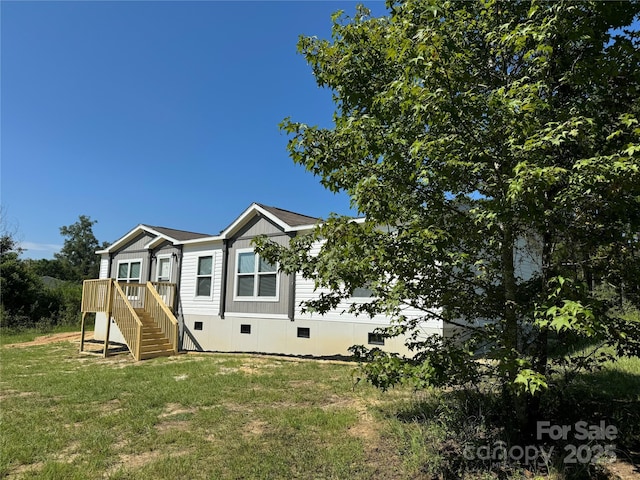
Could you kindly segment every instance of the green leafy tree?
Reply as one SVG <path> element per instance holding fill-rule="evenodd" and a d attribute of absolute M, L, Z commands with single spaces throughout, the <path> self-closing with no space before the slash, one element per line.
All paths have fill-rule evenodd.
<path fill-rule="evenodd" d="M 24 259 L 30 269 L 38 275 L 52 277 L 58 279 L 64 279 L 68 277 L 69 272 L 61 260 L 57 259 Z"/>
<path fill-rule="evenodd" d="M 52 260 L 44 259 L 20 259 L 23 250 L 16 239 L 16 230 L 9 225 L 5 210 L 0 209 L 0 293 L 1 297 L 0 314 L 0 326 L 12 328 L 36 327 L 45 329 L 57 324 L 73 324 L 78 323 L 83 285 L 77 284 L 78 274 L 65 257 Z M 88 217 L 81 217 L 78 224 L 63 228 L 66 233 L 77 237 L 88 238 L 90 243 L 92 221 L 87 227 Z M 56 281 L 49 285 L 43 282 L 42 276 L 50 276 L 62 281 Z M 89 233 L 82 232 L 82 226 L 89 229 Z"/>
<path fill-rule="evenodd" d="M 14 327 L 32 325 L 35 319 L 39 319 L 46 314 L 47 301 L 42 298 L 43 285 L 40 279 L 26 264 L 23 260 L 19 258 L 23 250 L 19 245 L 15 237 L 15 232 L 10 229 L 6 217 L 5 210 L 0 210 L 0 225 L 1 229 L 0 240 L 0 327 Z"/>
<path fill-rule="evenodd" d="M 100 258 L 94 253 L 98 250 L 107 246 L 106 242 L 100 245 L 93 232 L 93 226 L 98 222 L 85 215 L 80 215 L 78 221 L 71 225 L 60 227 L 60 232 L 63 237 L 66 237 L 60 253 L 55 254 L 55 259 L 61 262 L 66 273 L 65 280 L 76 281 L 81 281 L 85 279 L 97 278 L 99 273 Z"/>
<path fill-rule="evenodd" d="M 361 6 L 352 18 L 336 13 L 331 40 L 302 36 L 297 47 L 309 63 L 319 85 L 332 90 L 336 107 L 333 128 L 321 128 L 285 119 L 281 127 L 291 135 L 288 149 L 294 161 L 319 177 L 326 189 L 349 194 L 353 207 L 367 217 L 363 224 L 333 215 L 311 235 L 295 237 L 287 249 L 261 239 L 257 249 L 288 272 L 299 271 L 330 291 L 305 307 L 324 313 L 364 284 L 373 290 L 376 300 L 351 309 L 364 314 L 385 313 L 395 318 L 385 335 L 407 334 L 414 356 L 407 358 L 361 347 L 353 350 L 367 361 L 368 378 L 383 389 L 401 381 L 415 385 L 463 385 L 483 374 L 499 381 L 506 408 L 505 418 L 513 418 L 521 431 L 532 433 L 541 391 L 554 386 L 550 353 L 554 342 L 583 338 L 615 346 L 620 354 L 638 354 L 639 324 L 610 315 L 606 304 L 592 292 L 595 282 L 607 280 L 617 291 L 638 289 L 638 276 L 619 275 L 625 262 L 637 259 L 640 225 L 640 42 L 637 25 L 639 2 L 500 2 L 496 1 L 434 2 L 411 0 L 387 3 L 391 14 L 375 19 Z M 463 328 L 470 335 L 464 343 L 420 336 L 419 323 L 402 316 L 405 303 L 424 311 L 423 319 Z M 481 350 L 496 362 L 476 362 L 472 353 Z M 323 240 L 319 255 L 309 254 L 312 243 Z"/>

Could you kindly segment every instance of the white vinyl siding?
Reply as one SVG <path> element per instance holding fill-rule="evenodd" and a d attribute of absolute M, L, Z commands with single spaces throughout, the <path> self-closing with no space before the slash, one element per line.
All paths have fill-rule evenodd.
<path fill-rule="evenodd" d="M 101 257 L 99 273 L 99 277 L 97 278 L 103 279 L 108 278 L 109 260 L 109 255 L 104 253 Z"/>
<path fill-rule="evenodd" d="M 364 303 L 370 300 L 366 297 L 357 297 L 354 295 L 351 300 L 346 299 L 339 303 L 337 307 L 323 315 L 308 312 L 302 313 L 302 302 L 318 298 L 321 292 L 329 293 L 329 289 L 315 289 L 315 285 L 313 280 L 305 279 L 301 273 L 297 273 L 295 283 L 295 319 L 301 319 L 316 320 L 336 322 L 352 322 L 356 324 L 374 324 L 383 326 L 390 323 L 389 317 L 379 314 L 371 318 L 366 314 L 361 314 L 357 316 L 348 312 L 349 308 L 352 303 Z M 423 311 L 407 306 L 401 312 L 408 318 L 418 318 L 424 315 Z M 421 324 L 423 328 L 427 328 L 442 329 L 442 321 L 429 321 Z M 312 248 L 310 253 L 313 255 L 318 255 L 322 243 L 318 242 Z M 353 294 L 365 295 L 367 289 L 357 289 Z"/>
<path fill-rule="evenodd" d="M 220 241 L 218 243 L 199 245 L 184 245 L 180 284 L 180 295 L 183 313 L 196 315 L 215 316 L 219 314 L 223 260 L 222 251 L 222 245 Z M 198 263 L 200 258 L 208 256 L 212 257 L 212 273 L 211 292 L 209 296 L 197 296 Z"/>

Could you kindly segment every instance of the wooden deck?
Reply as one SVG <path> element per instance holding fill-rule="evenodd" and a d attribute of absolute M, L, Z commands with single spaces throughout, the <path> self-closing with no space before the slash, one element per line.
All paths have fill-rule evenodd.
<path fill-rule="evenodd" d="M 163 282 L 131 283 L 120 283 L 112 279 L 102 279 L 98 280 L 86 280 L 83 285 L 81 338 L 80 351 L 84 350 L 85 320 L 88 313 L 106 313 L 108 319 L 113 319 L 124 337 L 128 349 L 136 360 L 172 355 L 178 353 L 178 322 L 173 313 L 176 288 L 175 284 Z M 103 355 L 107 357 L 111 322 L 107 320 L 107 327 Z"/>

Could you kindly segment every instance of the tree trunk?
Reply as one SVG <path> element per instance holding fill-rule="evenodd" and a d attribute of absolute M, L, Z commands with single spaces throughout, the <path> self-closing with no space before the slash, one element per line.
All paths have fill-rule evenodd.
<path fill-rule="evenodd" d="M 546 376 L 548 359 L 548 341 L 549 333 L 548 328 L 543 326 L 537 331 L 537 335 L 533 342 L 532 355 L 532 367 L 534 371 Z M 526 425 L 523 432 L 525 441 L 535 440 L 537 422 L 542 419 L 541 402 L 541 396 L 538 394 L 532 397 L 528 397 L 526 418 L 527 416 Z M 541 292 L 545 295 L 547 294 L 549 281 L 555 273 L 552 269 L 552 252 L 553 248 L 551 235 L 547 229 L 543 235 L 542 255 Z"/>
<path fill-rule="evenodd" d="M 503 238 L 501 250 L 502 270 L 502 276 L 504 292 L 504 329 L 503 338 L 504 346 L 507 351 L 507 357 L 511 360 L 517 359 L 518 345 L 518 329 L 516 305 L 516 288 L 514 258 L 514 237 L 512 225 L 505 225 L 503 229 Z M 517 368 L 515 365 L 510 365 L 507 370 L 508 380 L 512 383 L 517 373 Z"/>
<path fill-rule="evenodd" d="M 540 330 L 534 343 L 534 351 L 532 352 L 533 360 L 533 368 L 537 373 L 546 374 L 546 370 L 548 359 L 548 328 L 540 326 Z M 543 233 L 542 258 L 541 292 L 546 295 L 550 278 L 556 273 L 552 271 L 552 244 L 551 235 L 548 230 Z"/>
<path fill-rule="evenodd" d="M 504 293 L 504 319 L 503 344 L 505 349 L 506 375 L 505 387 L 503 393 L 503 399 L 508 410 L 513 412 L 515 423 L 511 429 L 513 433 L 525 433 L 529 427 L 527 395 L 518 395 L 514 387 L 519 368 L 517 361 L 519 357 L 519 334 L 517 313 L 515 269 L 514 257 L 515 237 L 512 225 L 506 223 L 503 227 L 503 234 L 501 250 L 502 278 Z M 516 438 L 517 442 L 523 438 Z"/>

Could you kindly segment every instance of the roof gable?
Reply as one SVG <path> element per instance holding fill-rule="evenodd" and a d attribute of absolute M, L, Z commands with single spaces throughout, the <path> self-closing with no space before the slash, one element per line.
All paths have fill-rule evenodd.
<path fill-rule="evenodd" d="M 257 215 L 261 215 L 265 217 L 281 228 L 285 232 L 297 230 L 301 227 L 311 227 L 320 219 L 273 207 L 267 206 L 257 203 L 252 203 L 239 217 L 220 233 L 220 237 L 224 238 L 228 238 L 245 225 L 251 219 Z"/>
<path fill-rule="evenodd" d="M 117 250 L 142 233 L 148 233 L 156 237 L 144 246 L 148 249 L 156 246 L 164 241 L 168 241 L 175 245 L 185 241 L 209 237 L 209 235 L 199 233 L 191 232 L 163 227 L 151 226 L 140 224 L 105 249 L 97 251 L 98 254 L 110 253 Z"/>
<path fill-rule="evenodd" d="M 164 227 L 155 226 L 151 226 L 150 228 L 172 239 L 179 241 L 184 241 L 197 239 L 201 238 L 210 237 L 210 234 L 199 233 L 175 229 Z"/>
<path fill-rule="evenodd" d="M 319 219 L 318 218 L 305 215 L 274 207 L 264 205 L 257 203 L 255 204 L 269 212 L 290 226 L 293 227 L 305 225 L 312 225 L 316 223 Z"/>
<path fill-rule="evenodd" d="M 117 250 L 141 233 L 145 232 L 156 236 L 144 246 L 148 249 L 153 248 L 165 241 L 168 241 L 175 245 L 200 243 L 206 241 L 219 241 L 230 237 L 257 215 L 263 216 L 278 226 L 285 232 L 290 232 L 310 228 L 321 219 L 258 203 L 252 203 L 244 212 L 217 236 L 157 226 L 152 226 L 141 224 L 136 227 L 105 249 L 97 251 L 98 254 L 106 254 Z"/>

